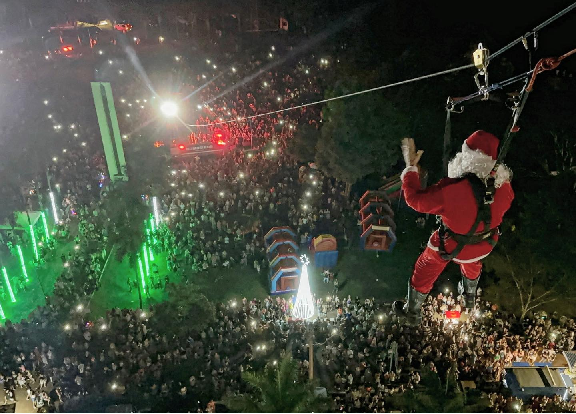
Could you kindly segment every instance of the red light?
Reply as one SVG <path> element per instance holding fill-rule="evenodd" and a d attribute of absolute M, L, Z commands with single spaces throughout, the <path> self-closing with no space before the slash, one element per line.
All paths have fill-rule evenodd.
<path fill-rule="evenodd" d="M 63 48 L 62 46 L 62 51 L 67 52 L 69 52 L 73 50 L 73 47 L 71 46 L 64 46 Z"/>
<path fill-rule="evenodd" d="M 164 142 L 162 141 L 155 141 L 154 144 L 155 147 L 158 148 L 162 146 L 164 146 Z"/>
<path fill-rule="evenodd" d="M 225 146 L 226 144 L 226 142 L 222 140 L 218 140 L 217 143 L 217 145 L 221 146 Z"/>
<path fill-rule="evenodd" d="M 216 137 L 220 139 L 220 137 L 221 139 L 223 135 L 221 133 L 217 133 L 216 136 Z"/>
<path fill-rule="evenodd" d="M 178 145 L 178 148 L 181 150 L 185 150 L 186 148 L 186 146 L 182 144 Z"/>

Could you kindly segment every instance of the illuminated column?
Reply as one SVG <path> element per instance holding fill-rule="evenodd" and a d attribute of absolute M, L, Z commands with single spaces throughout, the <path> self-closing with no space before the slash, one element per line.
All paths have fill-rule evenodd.
<path fill-rule="evenodd" d="M 159 207 L 157 195 L 152 198 L 153 204 L 154 218 L 156 226 L 159 226 L 161 220 Z"/>
<path fill-rule="evenodd" d="M 2 319 L 6 319 L 2 306 L 0 304 L 0 318 Z"/>
<path fill-rule="evenodd" d="M 55 196 L 53 192 L 50 192 L 49 195 L 51 202 L 52 209 L 54 221 L 55 221 L 55 225 L 59 223 L 58 213 L 55 200 Z"/>
<path fill-rule="evenodd" d="M 29 282 L 29 278 L 27 272 L 25 264 L 25 262 L 21 246 L 19 245 L 17 245 L 17 249 L 23 274 L 25 278 L 26 282 Z"/>
<path fill-rule="evenodd" d="M 310 291 L 309 278 L 307 268 L 309 262 L 306 255 L 301 256 L 302 262 L 302 270 L 296 299 L 293 310 L 293 316 L 298 319 L 308 320 L 314 315 L 315 307 L 314 302 Z"/>
<path fill-rule="evenodd" d="M 142 287 L 144 294 L 146 291 L 146 284 L 144 275 L 143 266 L 141 258 L 138 258 L 138 263 L 140 276 L 141 278 Z"/>
<path fill-rule="evenodd" d="M 143 250 L 144 257 L 144 261 L 146 273 L 146 276 L 149 277 L 150 275 L 150 269 L 148 256 L 148 252 L 147 243 L 144 243 L 142 250 Z"/>
<path fill-rule="evenodd" d="M 30 229 L 31 239 L 35 257 L 37 261 L 39 258 L 38 249 L 37 249 L 35 233 L 34 230 L 33 225 L 30 225 L 29 227 Z"/>
<path fill-rule="evenodd" d="M 44 212 L 42 211 L 41 213 L 44 230 L 45 232 L 46 240 L 47 242 L 50 238 L 50 236 L 48 228 L 46 216 Z"/>
<path fill-rule="evenodd" d="M 4 267 L 3 266 L 2 271 L 5 283 L 8 289 L 10 297 L 12 302 L 16 302 L 16 300 L 10 283 L 6 268 Z"/>

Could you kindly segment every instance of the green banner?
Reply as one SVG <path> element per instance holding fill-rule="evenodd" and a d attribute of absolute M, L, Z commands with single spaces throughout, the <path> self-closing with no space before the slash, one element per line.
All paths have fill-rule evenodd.
<path fill-rule="evenodd" d="M 126 172 L 126 165 L 121 137 L 110 83 L 106 82 L 91 82 L 92 91 L 100 129 L 102 140 L 110 178 L 112 181 L 121 180 L 127 181 L 128 179 Z"/>

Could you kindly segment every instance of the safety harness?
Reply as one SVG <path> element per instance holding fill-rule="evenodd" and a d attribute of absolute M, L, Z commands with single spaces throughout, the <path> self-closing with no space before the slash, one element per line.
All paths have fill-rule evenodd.
<path fill-rule="evenodd" d="M 448 261 L 454 259 L 462 250 L 465 246 L 477 244 L 486 241 L 493 247 L 496 245 L 497 241 L 493 239 L 494 235 L 499 234 L 499 227 L 491 229 L 491 213 L 490 206 L 493 201 L 493 195 L 495 191 L 494 184 L 486 184 L 472 172 L 462 176 L 462 180 L 468 180 L 472 188 L 477 207 L 477 215 L 474 223 L 466 234 L 459 234 L 454 232 L 441 221 L 438 230 L 440 242 L 439 252 L 442 259 Z M 446 253 L 445 240 L 449 237 L 456 241 L 457 245 L 451 253 Z M 480 223 L 484 223 L 484 231 L 480 233 L 476 233 Z"/>
<path fill-rule="evenodd" d="M 447 115 L 445 125 L 443 148 L 443 161 L 445 173 L 448 168 L 448 160 L 451 143 L 451 112 L 462 113 L 464 109 L 463 103 L 480 96 L 482 100 L 487 100 L 490 92 L 521 80 L 525 81 L 524 86 L 518 96 L 511 101 L 512 116 L 501 143 L 497 159 L 485 183 L 480 178 L 473 174 L 467 174 L 461 179 L 467 179 L 472 187 L 478 209 L 476 220 L 467 234 L 463 235 L 455 233 L 440 220 L 439 234 L 440 242 L 439 253 L 444 260 L 451 260 L 456 257 L 466 245 L 471 245 L 486 241 L 493 247 L 498 243 L 492 237 L 499 232 L 499 228 L 490 229 L 491 219 L 490 206 L 493 202 L 496 189 L 495 184 L 496 172 L 508 152 L 513 135 L 519 131 L 518 120 L 523 110 L 529 94 L 532 91 L 537 74 L 554 69 L 560 64 L 562 60 L 576 53 L 576 48 L 560 56 L 540 59 L 532 70 L 496 84 L 489 85 L 487 69 L 490 60 L 489 51 L 479 44 L 478 49 L 473 53 L 474 63 L 478 70 L 475 79 L 478 91 L 465 97 L 457 98 L 448 97 L 446 107 Z M 447 253 L 445 247 L 445 240 L 448 236 L 457 242 L 457 246 L 451 253 Z M 529 53 L 529 63 L 531 67 L 531 50 L 527 47 L 527 42 L 523 39 L 524 46 Z M 484 232 L 476 233 L 480 222 L 484 222 Z M 534 34 L 534 49 L 537 49 L 537 33 L 535 29 Z M 480 82 L 480 76 L 484 78 L 484 82 Z M 455 108 L 459 104 L 459 109 Z"/>

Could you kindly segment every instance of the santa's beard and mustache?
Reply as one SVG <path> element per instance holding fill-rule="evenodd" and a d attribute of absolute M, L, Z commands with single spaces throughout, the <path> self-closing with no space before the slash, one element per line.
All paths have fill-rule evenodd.
<path fill-rule="evenodd" d="M 455 157 L 448 163 L 448 178 L 460 178 L 469 173 L 473 173 L 481 179 L 485 181 L 489 176 L 491 171 L 496 162 L 489 156 L 478 150 L 472 150 L 464 143 L 462 148 L 462 152 L 457 153 Z M 495 187 L 499 188 L 503 183 L 512 179 L 512 171 L 501 163 L 496 170 L 495 181 Z"/>

